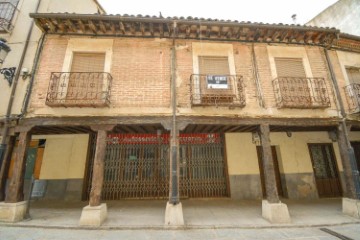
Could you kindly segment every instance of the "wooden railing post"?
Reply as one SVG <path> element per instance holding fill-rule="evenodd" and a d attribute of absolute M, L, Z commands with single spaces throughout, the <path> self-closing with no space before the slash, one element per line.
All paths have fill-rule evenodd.
<path fill-rule="evenodd" d="M 90 194 L 90 198 L 89 205 L 92 207 L 100 205 L 101 201 L 101 196 L 103 184 L 104 174 L 104 163 L 106 151 L 106 144 L 107 132 L 112 130 L 114 126 L 112 125 L 97 125 L 95 126 L 91 126 L 91 130 L 97 131 L 97 139 L 96 144 L 95 157 L 93 166 L 92 185 Z"/>
<path fill-rule="evenodd" d="M 263 153 L 262 155 L 263 161 L 263 167 L 262 165 L 264 171 L 265 185 L 267 199 L 269 203 L 276 203 L 280 202 L 276 186 L 276 182 L 274 166 L 270 142 L 270 132 L 269 125 L 267 124 L 261 124 L 260 127 L 260 133 L 261 145 Z"/>
<path fill-rule="evenodd" d="M 24 178 L 26 163 L 26 151 L 29 145 L 31 137 L 30 131 L 32 127 L 21 127 L 19 130 L 20 134 L 19 137 L 19 141 L 17 149 L 15 153 L 15 159 L 14 166 L 7 193 L 5 199 L 5 203 L 13 203 L 20 202 L 24 200 L 23 185 L 24 187 Z"/>

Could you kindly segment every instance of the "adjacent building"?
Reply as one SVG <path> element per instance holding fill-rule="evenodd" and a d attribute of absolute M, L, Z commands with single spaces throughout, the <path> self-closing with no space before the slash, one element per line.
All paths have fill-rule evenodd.
<path fill-rule="evenodd" d="M 279 200 L 283 198 L 306 200 L 330 197 L 343 197 L 343 212 L 358 217 L 359 191 L 358 172 L 355 165 L 359 166 L 360 134 L 358 87 L 359 73 L 354 71 L 360 64 L 360 42 L 358 37 L 341 33 L 336 29 L 295 25 L 265 24 L 207 19 L 95 14 L 33 13 L 31 17 L 44 35 L 36 69 L 33 73 L 33 84 L 26 113 L 10 131 L 9 144 L 15 148 L 12 161 L 9 149 L 5 171 L 9 178 L 5 201 L 0 207 L 0 211 L 24 204 L 24 180 L 32 175 L 39 180 L 46 180 L 47 186 L 43 197 L 47 199 L 89 201 L 89 205 L 83 209 L 80 225 L 100 225 L 106 216 L 106 200 L 130 199 L 167 199 L 165 224 L 183 225 L 181 201 L 185 198 L 263 199 L 262 206 L 263 216 L 271 222 L 281 223 L 291 221 L 287 206 Z"/>

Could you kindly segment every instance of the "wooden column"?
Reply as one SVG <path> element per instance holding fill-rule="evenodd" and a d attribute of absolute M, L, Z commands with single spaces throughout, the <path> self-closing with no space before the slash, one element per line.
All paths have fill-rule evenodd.
<path fill-rule="evenodd" d="M 272 155 L 270 140 L 270 129 L 268 124 L 261 124 L 260 127 L 260 132 L 261 146 L 263 154 L 262 155 L 263 161 L 263 165 L 264 175 L 266 193 L 267 199 L 269 203 L 276 203 L 280 202 L 279 199 L 277 190 L 276 186 L 276 182 L 274 166 Z"/>
<path fill-rule="evenodd" d="M 93 167 L 92 182 L 90 194 L 90 198 L 89 205 L 92 207 L 100 205 L 101 201 L 101 196 L 103 184 L 104 174 L 104 163 L 106 151 L 106 144 L 107 132 L 112 130 L 114 126 L 112 125 L 98 125 L 96 126 L 91 126 L 91 130 L 97 131 L 97 139 L 96 144 L 95 157 Z"/>
<path fill-rule="evenodd" d="M 339 124 L 337 133 L 338 137 L 338 142 L 343 169 L 345 181 L 344 197 L 355 199 L 357 198 L 355 185 L 354 181 L 353 170 L 352 165 L 350 157 L 353 157 L 354 164 L 356 169 L 355 156 L 354 151 L 347 141 L 347 139 L 345 135 L 346 133 L 343 124 Z"/>
<path fill-rule="evenodd" d="M 13 151 L 16 139 L 16 137 L 14 136 L 9 136 L 9 139 L 7 140 L 6 149 L 3 156 L 3 161 L 1 166 L 0 167 L 0 202 L 5 200 L 5 196 L 6 182 L 8 177 L 8 173 L 10 165 L 11 158 Z"/>
<path fill-rule="evenodd" d="M 24 187 L 24 177 L 26 165 L 26 152 L 30 142 L 31 137 L 30 130 L 32 128 L 24 128 L 20 131 L 18 147 L 15 153 L 15 160 L 12 175 L 6 196 L 5 201 L 7 203 L 13 203 L 20 202 L 24 200 L 23 185 Z"/>

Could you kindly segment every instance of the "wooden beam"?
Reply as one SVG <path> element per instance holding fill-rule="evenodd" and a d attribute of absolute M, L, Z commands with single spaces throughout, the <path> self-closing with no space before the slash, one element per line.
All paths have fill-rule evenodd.
<path fill-rule="evenodd" d="M 153 23 L 149 23 L 149 29 L 151 36 L 154 36 L 154 27 Z"/>
<path fill-rule="evenodd" d="M 0 167 L 0 202 L 4 201 L 5 199 L 6 193 L 5 195 L 6 186 L 8 175 L 9 170 L 12 156 L 16 140 L 16 137 L 14 136 L 10 136 L 7 138 L 5 151 L 3 154 L 3 159 L 2 164 Z"/>
<path fill-rule="evenodd" d="M 132 35 L 136 35 L 136 28 L 135 24 L 137 23 L 132 23 L 128 24 L 130 25 L 130 31 Z"/>
<path fill-rule="evenodd" d="M 25 132 L 20 132 L 18 146 L 15 155 L 14 167 L 13 170 L 5 200 L 6 203 L 14 203 L 23 201 L 24 199 L 23 189 L 24 185 L 24 179 L 26 163 L 26 152 L 30 142 L 31 136 L 30 131 L 23 131 Z"/>
<path fill-rule="evenodd" d="M 103 21 L 100 20 L 99 23 L 100 30 L 104 33 L 106 33 L 107 32 L 105 24 L 104 25 Z"/>
<path fill-rule="evenodd" d="M 190 36 L 191 30 L 190 26 L 187 25 L 186 28 L 185 33 L 186 31 L 186 38 L 189 38 Z"/>
<path fill-rule="evenodd" d="M 107 131 L 105 130 L 98 130 L 97 133 L 96 147 L 93 168 L 92 181 L 89 204 L 91 207 L 98 206 L 101 204 L 101 195 L 103 186 L 104 174 L 104 163 L 106 151 L 106 145 Z"/>
<path fill-rule="evenodd" d="M 164 36 L 164 34 L 163 23 L 159 23 L 159 30 L 160 38 L 163 38 Z"/>
<path fill-rule="evenodd" d="M 92 22 L 94 21 L 88 20 L 88 25 L 91 31 L 95 34 L 99 33 L 98 32 L 96 25 Z"/>
<path fill-rule="evenodd" d="M 145 35 L 145 24 L 143 23 L 139 23 L 140 25 L 140 30 L 143 36 Z"/>
<path fill-rule="evenodd" d="M 212 32 L 211 27 L 212 26 L 208 25 L 206 31 L 206 37 L 209 38 L 210 38 L 211 34 L 211 30 Z"/>
<path fill-rule="evenodd" d="M 344 193 L 345 197 L 353 199 L 357 199 L 355 184 L 353 176 L 353 170 L 354 172 L 349 153 L 354 154 L 353 150 L 349 151 L 350 150 L 345 136 L 347 129 L 344 129 L 343 125 L 341 123 L 338 127 L 337 134 L 338 138 L 338 142 L 343 170 L 344 174 L 345 186 Z M 355 155 L 351 156 L 353 157 L 355 161 Z M 356 165 L 356 162 L 355 163 L 354 165 Z"/>
<path fill-rule="evenodd" d="M 110 29 L 113 35 L 116 35 L 116 27 L 114 23 L 112 21 L 110 24 Z"/>
<path fill-rule="evenodd" d="M 81 22 L 83 21 L 79 19 L 78 21 L 78 25 L 82 32 L 85 33 L 86 33 L 86 28 L 83 22 Z"/>
<path fill-rule="evenodd" d="M 119 22 L 119 27 L 122 34 L 125 34 L 125 27 L 123 23 L 121 22 Z"/>
<path fill-rule="evenodd" d="M 75 25 L 73 24 L 71 20 L 67 19 L 65 22 L 65 23 L 68 28 L 69 29 L 73 32 L 77 32 L 77 30 L 75 29 L 77 29 Z"/>
<path fill-rule="evenodd" d="M 49 20 L 45 20 L 46 24 L 49 28 L 51 32 L 56 33 L 56 29 L 57 29 L 55 25 L 52 23 L 50 19 Z"/>
<path fill-rule="evenodd" d="M 261 143 L 263 166 L 259 166 L 263 168 L 264 174 L 265 185 L 266 193 L 266 197 L 269 203 L 278 203 L 280 202 L 277 190 L 277 187 L 275 175 L 274 164 L 273 160 L 271 147 L 270 142 L 270 132 L 269 125 L 267 124 L 261 124 L 260 127 L 260 135 Z"/>

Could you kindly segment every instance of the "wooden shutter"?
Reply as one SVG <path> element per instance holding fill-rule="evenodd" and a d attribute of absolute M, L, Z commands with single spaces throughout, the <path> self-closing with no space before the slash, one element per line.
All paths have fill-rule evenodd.
<path fill-rule="evenodd" d="M 71 72 L 104 72 L 105 57 L 105 53 L 74 53 L 72 63 Z"/>
<path fill-rule="evenodd" d="M 226 57 L 200 56 L 199 59 L 199 70 L 200 74 L 213 75 L 230 75 L 229 67 L 228 58 Z"/>
<path fill-rule="evenodd" d="M 349 79 L 349 82 L 352 83 L 360 84 L 360 68 L 346 68 L 347 75 Z"/>
<path fill-rule="evenodd" d="M 277 74 L 278 77 L 297 77 L 306 78 L 306 75 L 305 70 L 303 64 L 302 58 L 275 58 L 275 62 Z"/>

